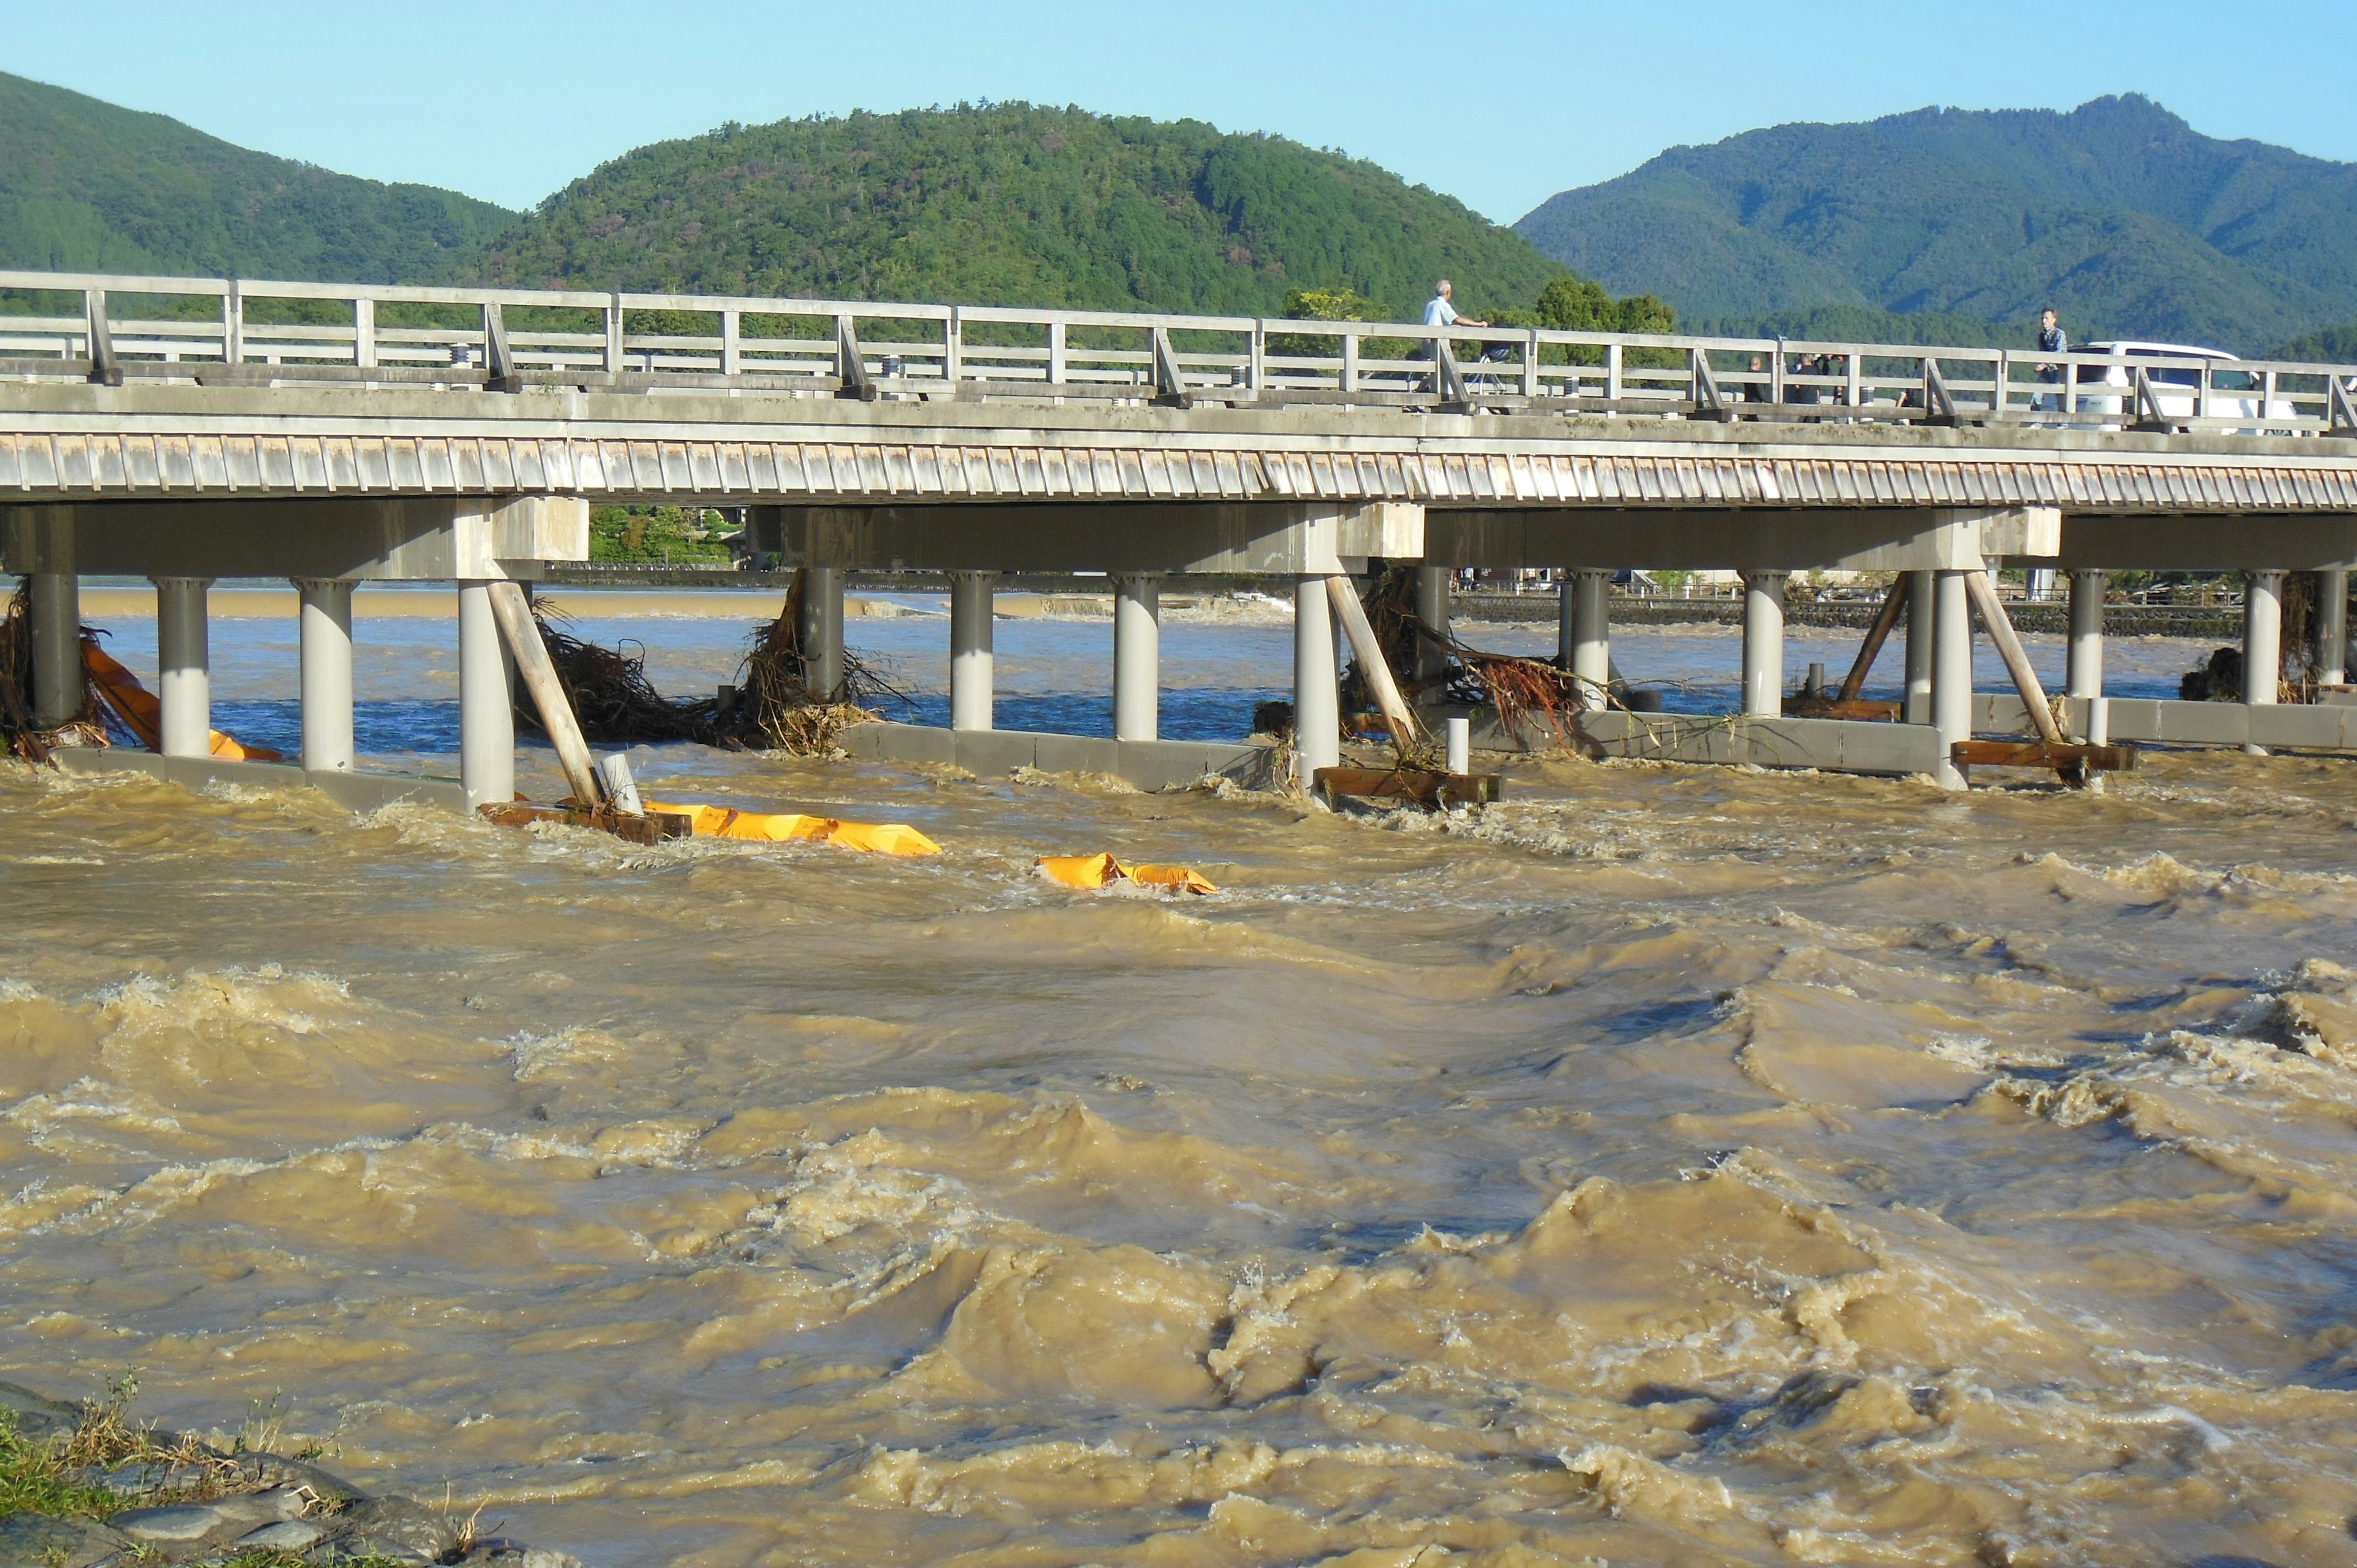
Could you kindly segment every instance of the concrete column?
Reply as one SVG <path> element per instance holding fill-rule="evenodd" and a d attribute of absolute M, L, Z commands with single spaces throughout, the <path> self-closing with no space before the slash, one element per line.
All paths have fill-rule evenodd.
<path fill-rule="evenodd" d="M 993 728 L 994 654 L 993 650 L 995 590 L 999 572 L 952 571 L 951 577 L 951 721 L 952 729 L 988 730 Z"/>
<path fill-rule="evenodd" d="M 2265 570 L 2247 573 L 2244 653 L 2245 704 L 2274 705 L 2277 701 L 2281 671 L 2282 590 L 2285 573 L 2279 570 Z M 2253 755 L 2267 755 L 2264 746 L 2245 744 L 2244 752 Z"/>
<path fill-rule="evenodd" d="M 1316 575 L 1297 575 L 1294 650 L 1295 755 L 1296 781 L 1303 788 L 1308 788 L 1315 769 L 1340 764 L 1338 670 L 1334 625 L 1325 576 Z"/>
<path fill-rule="evenodd" d="M 2346 682 L 2348 576 L 2347 568 L 2326 568 L 2318 573 L 2314 660 L 2319 683 L 2339 684 Z"/>
<path fill-rule="evenodd" d="M 515 747 L 513 714 L 500 631 L 491 604 L 489 581 L 462 580 L 457 590 L 461 779 L 469 810 L 514 800 Z"/>
<path fill-rule="evenodd" d="M 160 577 L 153 579 L 157 591 L 157 624 L 161 744 L 165 756 L 201 757 L 210 756 L 208 604 L 209 578 Z"/>
<path fill-rule="evenodd" d="M 1446 565 L 1425 565 L 1417 568 L 1415 613 L 1430 628 L 1446 635 L 1449 629 L 1452 569 Z M 1419 639 L 1415 671 L 1417 682 L 1427 688 L 1419 700 L 1435 704 L 1442 699 L 1437 684 L 1446 673 L 1448 660 L 1445 650 Z"/>
<path fill-rule="evenodd" d="M 840 699 L 844 682 L 843 569 L 814 566 L 806 569 L 797 628 L 798 640 L 803 652 L 807 689 L 815 699 L 827 703 Z"/>
<path fill-rule="evenodd" d="M 1158 739 L 1158 599 L 1162 573 L 1114 575 L 1114 733 L 1116 741 L 1153 741 Z"/>
<path fill-rule="evenodd" d="M 2092 699 L 2103 695 L 2104 572 L 2098 570 L 2075 569 L 2071 574 L 2069 607 L 2069 631 L 2065 694 L 2072 698 Z"/>
<path fill-rule="evenodd" d="M 38 729 L 54 729 L 72 720 L 81 710 L 84 682 L 80 638 L 79 578 L 71 570 L 42 571 L 29 574 L 29 588 L 33 667 L 32 721 Z"/>
<path fill-rule="evenodd" d="M 1964 571 L 1941 570 L 1935 574 L 1931 713 L 1940 748 L 1932 777 L 1945 789 L 1964 789 L 1965 777 L 1949 759 L 1949 747 L 1955 742 L 1970 738 L 1973 688 L 1970 615 Z"/>
<path fill-rule="evenodd" d="M 1605 691 L 1612 678 L 1609 634 L 1609 590 L 1614 573 L 1609 569 L 1581 568 L 1565 584 L 1572 601 L 1573 617 L 1568 639 L 1569 671 L 1583 682 L 1580 691 L 1581 704 L 1592 712 L 1605 708 Z"/>
<path fill-rule="evenodd" d="M 299 649 L 301 699 L 301 764 L 307 770 L 350 771 L 355 761 L 351 628 L 351 599 L 354 585 L 350 580 L 295 579 L 299 599 Z"/>
<path fill-rule="evenodd" d="M 1782 699 L 1783 605 L 1788 571 L 1744 571 L 1745 609 L 1742 636 L 1743 697 L 1741 712 L 1748 716 L 1781 717 Z"/>
<path fill-rule="evenodd" d="M 1932 678 L 1936 605 L 1935 574 L 1928 569 L 1908 573 L 1909 594 L 1904 654 L 1905 682 L 1902 713 L 1903 723 L 1922 725 L 1932 723 Z"/>

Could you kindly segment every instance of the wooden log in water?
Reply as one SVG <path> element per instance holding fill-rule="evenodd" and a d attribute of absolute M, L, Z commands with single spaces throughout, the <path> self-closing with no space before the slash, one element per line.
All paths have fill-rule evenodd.
<path fill-rule="evenodd" d="M 591 809 L 522 801 L 488 803 L 479 808 L 479 814 L 499 825 L 523 826 L 541 822 L 600 830 L 630 842 L 649 844 L 692 836 L 694 818 L 684 813 L 654 811 L 634 816 L 603 805 Z"/>
<path fill-rule="evenodd" d="M 2054 768 L 2059 771 L 2126 771 L 2135 768 L 2137 754 L 2134 746 L 2036 740 L 1969 739 L 1951 744 L 1951 758 L 1959 766 L 1995 766 Z"/>
<path fill-rule="evenodd" d="M 1501 776 L 1494 774 L 1459 774 L 1433 769 L 1398 768 L 1387 769 L 1339 767 L 1316 769 L 1312 787 L 1329 800 L 1341 797 L 1408 801 L 1429 809 L 1489 802 L 1500 799 Z"/>

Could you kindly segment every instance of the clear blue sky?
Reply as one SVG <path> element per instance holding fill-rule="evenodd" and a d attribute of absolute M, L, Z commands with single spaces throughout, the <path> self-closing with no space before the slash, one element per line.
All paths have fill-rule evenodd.
<path fill-rule="evenodd" d="M 944 4 L 913 0 L 819 4 L 408 3 L 385 5 L 0 2 L 0 69 L 176 117 L 235 143 L 358 175 L 447 186 L 515 208 L 530 204 L 604 160 L 651 141 L 808 113 L 1017 99 L 1166 118 L 1189 116 L 1349 150 L 1510 222 L 1556 190 L 1623 173 L 1663 148 L 1793 120 L 1853 120 L 1923 106 L 2066 108 L 2104 92 L 2143 91 L 2213 136 L 2261 138 L 2324 157 L 2357 161 L 2357 107 L 2347 83 L 2357 48 L 2357 5 L 2236 3 L 1866 5 L 1657 0 L 1646 5 L 1189 3 Z"/>

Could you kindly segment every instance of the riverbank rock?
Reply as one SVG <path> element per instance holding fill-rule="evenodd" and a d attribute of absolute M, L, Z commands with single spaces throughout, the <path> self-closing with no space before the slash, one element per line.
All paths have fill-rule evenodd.
<path fill-rule="evenodd" d="M 183 1435 L 146 1431 L 123 1440 L 117 1424 L 115 1453 L 130 1447 L 129 1457 L 66 1473 L 75 1486 L 102 1491 L 129 1507 L 97 1507 L 108 1520 L 26 1512 L 0 1515 L 0 1568 L 164 1568 L 183 1563 L 200 1565 L 266 1551 L 323 1566 L 369 1558 L 406 1564 L 497 1564 L 499 1568 L 581 1568 L 570 1555 L 505 1540 L 470 1541 L 464 1512 L 439 1510 L 404 1496 L 371 1497 L 337 1476 L 301 1460 L 264 1453 L 226 1454 Z M 86 1423 L 113 1413 L 47 1398 L 17 1385 L 0 1382 L 0 1408 L 20 1436 L 53 1452 Z"/>

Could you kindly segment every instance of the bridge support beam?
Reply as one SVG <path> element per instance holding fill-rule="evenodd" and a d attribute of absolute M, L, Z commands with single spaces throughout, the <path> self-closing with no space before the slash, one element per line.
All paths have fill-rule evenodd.
<path fill-rule="evenodd" d="M 1297 575 L 1294 651 L 1295 781 L 1303 789 L 1309 788 L 1316 768 L 1338 766 L 1340 758 L 1338 669 L 1333 617 L 1326 574 L 1307 574 Z"/>
<path fill-rule="evenodd" d="M 2315 614 L 2316 641 L 2314 659 L 2319 683 L 2342 684 L 2347 679 L 2347 611 L 2349 592 L 2348 573 L 2346 567 L 2331 567 L 2318 572 L 2318 598 Z"/>
<path fill-rule="evenodd" d="M 200 577 L 160 577 L 154 579 L 157 593 L 157 626 L 161 751 L 164 756 L 199 757 L 210 756 L 208 594 L 211 579 Z"/>
<path fill-rule="evenodd" d="M 1609 636 L 1609 591 L 1614 574 L 1610 569 L 1579 568 L 1566 582 L 1564 588 L 1572 599 L 1566 650 L 1570 673 L 1579 682 L 1578 697 L 1584 710 L 1603 711 L 1612 673 Z"/>
<path fill-rule="evenodd" d="M 1965 776 L 1951 760 L 1950 746 L 1971 736 L 1972 715 L 1972 646 L 1965 573 L 1960 570 L 1942 570 L 1935 573 L 1931 714 L 1939 746 L 1932 777 L 1943 788 L 1959 790 L 1966 787 Z"/>
<path fill-rule="evenodd" d="M 512 707 L 500 633 L 491 602 L 490 580 L 460 580 L 457 588 L 461 780 L 468 810 L 514 800 L 515 741 Z"/>
<path fill-rule="evenodd" d="M 951 573 L 951 725 L 952 729 L 987 731 L 994 727 L 994 603 L 999 572 L 961 570 Z"/>
<path fill-rule="evenodd" d="M 351 609 L 354 583 L 349 579 L 295 579 L 298 596 L 301 710 L 301 765 L 306 770 L 349 772 L 355 760 Z"/>
<path fill-rule="evenodd" d="M 2074 698 L 2093 698 L 2103 695 L 2104 629 L 2104 599 L 2106 574 L 2101 570 L 2076 568 L 2070 574 L 2069 626 L 2065 695 Z"/>
<path fill-rule="evenodd" d="M 1154 741 L 1158 739 L 1159 671 L 1158 603 L 1161 574 L 1116 574 L 1114 577 L 1113 736 L 1116 741 Z"/>
<path fill-rule="evenodd" d="M 1417 568 L 1415 606 L 1418 618 L 1428 627 L 1445 636 L 1449 633 L 1453 566 L 1426 564 Z M 1446 674 L 1448 661 L 1447 650 L 1427 639 L 1419 639 L 1414 676 L 1423 688 L 1417 701 L 1426 705 L 1437 705 L 1445 696 L 1437 684 Z"/>
<path fill-rule="evenodd" d="M 797 640 L 803 653 L 806 685 L 813 696 L 824 703 L 840 699 L 844 682 L 844 602 L 842 569 L 830 566 L 813 566 L 806 570 L 797 624 Z"/>
<path fill-rule="evenodd" d="M 1742 714 L 1748 716 L 1781 717 L 1782 713 L 1783 607 L 1789 572 L 1779 570 L 1746 570 L 1743 575 L 1745 599 L 1742 641 Z"/>
<path fill-rule="evenodd" d="M 2281 671 L 2281 639 L 2283 570 L 2258 569 L 2248 573 L 2245 603 L 2244 652 L 2244 703 L 2251 706 L 2272 706 L 2277 703 Z M 2266 756 L 2266 747 L 2247 743 L 2244 748 L 2246 754 Z"/>
<path fill-rule="evenodd" d="M 1936 609 L 1936 574 L 1929 569 L 1908 572 L 1909 596 L 1904 655 L 1903 722 L 1913 725 L 1929 725 L 1932 721 L 1932 681 Z"/>

